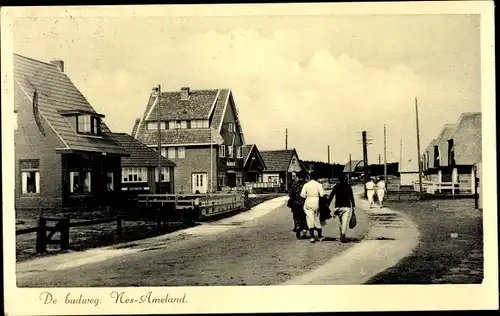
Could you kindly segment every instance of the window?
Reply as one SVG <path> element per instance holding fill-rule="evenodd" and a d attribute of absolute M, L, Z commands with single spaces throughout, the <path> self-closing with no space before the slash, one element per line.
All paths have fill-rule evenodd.
<path fill-rule="evenodd" d="M 228 122 L 228 132 L 234 132 L 234 124 L 230 122 L 229 124 Z"/>
<path fill-rule="evenodd" d="M 169 168 L 167 167 L 162 167 L 161 170 L 161 182 L 169 182 L 170 180 L 170 175 Z M 155 181 L 158 182 L 158 168 L 155 168 Z"/>
<path fill-rule="evenodd" d="M 225 145 L 220 145 L 220 147 L 219 156 L 223 158 L 226 156 L 225 150 L 225 148 L 226 150 Z"/>
<path fill-rule="evenodd" d="M 121 170 L 123 171 L 122 172 L 123 182 L 131 183 L 142 182 L 147 182 L 147 168 L 143 167 L 137 168 L 139 167 L 126 167 Z"/>
<path fill-rule="evenodd" d="M 168 147 L 168 151 L 167 158 L 171 159 L 176 158 L 176 151 L 175 147 Z"/>
<path fill-rule="evenodd" d="M 39 164 L 39 160 L 21 160 L 20 163 L 21 176 L 22 194 L 40 194 L 40 179 Z"/>
<path fill-rule="evenodd" d="M 161 147 L 160 150 L 161 154 L 163 157 L 167 157 L 167 148 L 165 147 Z"/>
<path fill-rule="evenodd" d="M 157 130 L 158 128 L 158 122 L 156 121 L 148 121 L 147 125 L 147 129 L 150 130 Z M 164 122 L 160 122 L 160 129 L 166 129 L 166 123 Z"/>
<path fill-rule="evenodd" d="M 70 174 L 70 192 L 73 193 L 84 193 L 91 192 L 91 171 L 71 171 Z"/>
<path fill-rule="evenodd" d="M 219 172 L 218 175 L 218 185 L 221 186 L 225 186 L 225 173 L 223 172 Z"/>
<path fill-rule="evenodd" d="M 449 139 L 451 140 L 448 140 L 448 165 L 450 166 L 454 166 L 455 164 L 454 146 L 454 142 L 453 139 Z"/>
<path fill-rule="evenodd" d="M 187 129 L 187 121 L 184 120 L 179 123 L 181 123 L 180 126 L 181 129 Z"/>
<path fill-rule="evenodd" d="M 178 158 L 185 158 L 185 147 L 178 147 Z"/>
<path fill-rule="evenodd" d="M 17 131 L 18 129 L 18 116 L 17 111 L 14 111 L 14 131 Z"/>
<path fill-rule="evenodd" d="M 439 148 L 438 146 L 434 146 L 434 167 L 439 167 L 440 165 L 440 161 Z"/>
<path fill-rule="evenodd" d="M 204 120 L 202 124 L 202 127 L 205 128 L 209 128 L 209 121 L 208 120 Z"/>
<path fill-rule="evenodd" d="M 242 186 L 243 184 L 243 176 L 242 172 L 236 172 L 236 186 Z"/>
<path fill-rule="evenodd" d="M 208 128 L 208 120 L 192 120 L 191 123 L 191 128 L 194 129 Z"/>
<path fill-rule="evenodd" d="M 227 154 L 228 158 L 232 158 L 233 156 L 233 146 L 227 146 Z"/>
<path fill-rule="evenodd" d="M 175 129 L 176 127 L 176 121 L 168 121 L 168 129 Z"/>
<path fill-rule="evenodd" d="M 88 115 L 81 115 L 77 116 L 77 133 L 96 135 L 100 135 L 101 133 L 101 120 L 100 118 Z"/>
<path fill-rule="evenodd" d="M 107 190 L 110 191 L 114 191 L 114 176 L 113 172 L 107 172 Z"/>
<path fill-rule="evenodd" d="M 240 147 L 236 147 L 236 152 L 237 158 L 243 158 L 242 155 L 242 147 L 238 146 Z"/>
<path fill-rule="evenodd" d="M 91 129 L 91 122 L 90 118 L 92 118 L 88 115 L 81 115 L 77 117 L 78 127 L 78 132 L 81 133 L 90 133 Z"/>

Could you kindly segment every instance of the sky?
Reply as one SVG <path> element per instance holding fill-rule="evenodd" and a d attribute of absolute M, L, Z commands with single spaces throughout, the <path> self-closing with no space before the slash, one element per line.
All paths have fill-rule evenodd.
<path fill-rule="evenodd" d="M 461 112 L 481 112 L 481 88 L 479 15 L 336 15 L 205 17 L 201 16 L 177 17 L 61 17 L 19 18 L 14 25 L 14 53 L 48 62 L 54 59 L 64 59 L 66 73 L 95 109 L 106 116 L 105 121 L 113 132 L 131 132 L 135 119 L 142 115 L 153 86 L 161 84 L 163 91 L 176 91 L 185 86 L 195 89 L 231 88 L 237 107 L 246 142 L 257 145 L 260 150 L 285 149 L 285 130 L 288 129 L 288 148 L 296 148 L 301 159 L 327 161 L 330 145 L 330 161 L 343 164 L 350 159 L 362 159 L 361 131 L 366 130 L 371 143 L 368 149 L 369 163 L 378 163 L 378 156 L 384 153 L 384 123 L 387 129 L 387 161 L 400 161 L 400 142 L 403 142 L 403 166 L 417 160 L 415 110 L 415 97 L 418 97 L 421 151 L 437 136 L 444 124 L 456 122 Z"/>

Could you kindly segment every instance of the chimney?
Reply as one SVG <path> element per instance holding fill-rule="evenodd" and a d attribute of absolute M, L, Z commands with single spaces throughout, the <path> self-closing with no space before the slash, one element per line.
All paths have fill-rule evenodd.
<path fill-rule="evenodd" d="M 56 66 L 60 72 L 64 72 L 64 61 L 60 60 L 52 60 L 54 61 L 50 61 L 50 63 Z"/>
<path fill-rule="evenodd" d="M 190 88 L 188 87 L 182 87 L 181 90 L 181 100 L 187 100 L 189 97 L 190 92 Z"/>

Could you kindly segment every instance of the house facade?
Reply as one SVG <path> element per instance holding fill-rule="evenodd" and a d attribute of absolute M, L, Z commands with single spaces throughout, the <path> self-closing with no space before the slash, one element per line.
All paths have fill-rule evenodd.
<path fill-rule="evenodd" d="M 243 175 L 244 179 L 244 183 L 258 183 L 263 182 L 263 175 L 266 165 L 264 160 L 260 152 L 255 144 L 243 146 L 242 153 L 243 153 L 244 161 L 243 165 L 244 167 Z"/>
<path fill-rule="evenodd" d="M 121 146 L 110 137 L 110 130 L 104 122 L 104 115 L 97 113 L 64 72 L 64 62 L 59 60 L 48 63 L 14 54 L 14 96 L 15 130 L 14 134 L 15 148 L 15 209 L 61 208 L 105 204 L 116 191 L 120 191 L 121 158 L 127 155 Z"/>
<path fill-rule="evenodd" d="M 482 161 L 481 112 L 467 112 L 460 115 L 456 124 L 446 124 L 437 138 L 430 143 L 426 149 L 422 158 L 424 168 L 425 180 L 433 182 L 449 182 L 457 184 L 461 189 L 471 192 L 474 190 L 475 175 L 474 170 L 474 166 Z"/>
<path fill-rule="evenodd" d="M 178 91 L 157 93 L 153 92 L 150 96 L 143 116 L 135 122 L 132 132 L 132 136 L 152 149 L 157 150 L 159 141 L 162 155 L 175 163 L 174 180 L 174 189 L 176 193 L 204 193 L 218 191 L 228 187 L 243 186 L 243 168 L 244 162 L 242 148 L 245 142 L 232 92 L 230 89 L 199 90 L 192 90 L 187 86 Z M 158 121 L 160 128 L 158 133 Z"/>
<path fill-rule="evenodd" d="M 157 152 L 143 144 L 132 136 L 125 133 L 112 133 L 112 138 L 124 148 L 128 156 L 121 159 L 122 170 L 120 179 L 121 183 L 121 187 L 123 191 L 134 191 L 138 193 L 146 194 L 150 193 L 153 194 L 174 193 L 174 172 L 175 164 L 161 155 L 160 162 L 161 173 L 159 178 L 158 167 L 158 156 Z"/>
<path fill-rule="evenodd" d="M 261 151 L 261 155 L 267 168 L 263 171 L 262 182 L 267 183 L 279 183 L 282 190 L 288 190 L 293 181 L 292 176 L 292 172 L 295 172 L 306 169 L 302 164 L 295 149 L 288 150 L 273 150 Z"/>
<path fill-rule="evenodd" d="M 364 174 L 364 161 L 362 160 L 350 160 L 352 161 L 347 161 L 347 163 L 345 164 L 343 172 L 346 177 L 348 174 L 351 179 L 357 179 L 361 178 Z"/>

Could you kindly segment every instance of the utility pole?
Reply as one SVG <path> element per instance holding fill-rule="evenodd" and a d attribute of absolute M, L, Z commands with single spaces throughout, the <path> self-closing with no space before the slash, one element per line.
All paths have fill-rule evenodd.
<path fill-rule="evenodd" d="M 378 163 L 380 166 L 381 162 L 381 154 L 379 154 L 378 157 Z"/>
<path fill-rule="evenodd" d="M 362 138 L 363 152 L 364 170 L 364 179 L 365 183 L 368 182 L 368 164 L 367 145 L 367 138 L 366 131 L 362 131 Z"/>
<path fill-rule="evenodd" d="M 157 90 L 157 119 L 158 139 L 158 185 L 157 194 L 161 193 L 160 192 L 161 182 L 161 123 L 160 110 L 161 104 L 160 106 L 161 92 L 161 87 L 162 86 L 158 85 Z"/>
<path fill-rule="evenodd" d="M 328 156 L 328 164 L 330 164 L 330 147 L 328 144 L 327 148 Z"/>
<path fill-rule="evenodd" d="M 387 184 L 387 167 L 386 150 L 387 149 L 386 142 L 386 126 L 384 123 L 384 180 Z"/>
<path fill-rule="evenodd" d="M 285 134 L 285 150 L 289 149 L 288 148 L 288 129 L 286 129 Z"/>
<path fill-rule="evenodd" d="M 351 158 L 351 154 L 349 154 L 349 162 L 348 177 L 348 183 L 350 183 L 350 180 L 352 168 Z"/>
<path fill-rule="evenodd" d="M 423 191 L 422 182 L 422 170 L 420 152 L 420 146 L 419 127 L 419 123 L 418 106 L 418 102 L 417 97 L 415 97 L 415 102 L 416 118 L 416 122 L 417 142 L 417 152 L 419 176 L 419 189 L 421 196 Z"/>
<path fill-rule="evenodd" d="M 401 139 L 400 141 L 400 151 L 399 166 L 399 172 L 401 172 L 402 156 L 403 144 Z"/>

